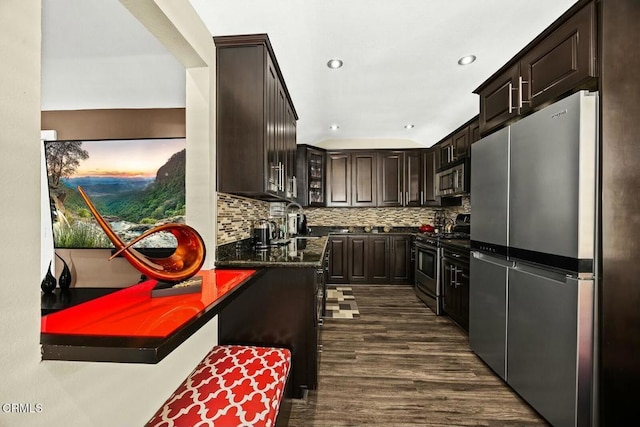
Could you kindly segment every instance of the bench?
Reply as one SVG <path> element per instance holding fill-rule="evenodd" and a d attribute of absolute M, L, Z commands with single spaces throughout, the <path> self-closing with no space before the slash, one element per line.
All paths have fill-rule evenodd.
<path fill-rule="evenodd" d="M 257 426 L 274 427 L 284 392 L 291 365 L 291 354 L 288 349 L 276 348 L 229 345 L 227 346 L 215 346 L 156 413 L 145 426 L 150 427 L 237 426 Z"/>

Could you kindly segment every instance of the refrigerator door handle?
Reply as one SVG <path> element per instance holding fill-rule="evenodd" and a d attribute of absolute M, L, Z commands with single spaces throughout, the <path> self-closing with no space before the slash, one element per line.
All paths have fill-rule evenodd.
<path fill-rule="evenodd" d="M 566 284 L 568 280 L 576 278 L 571 275 L 561 273 L 547 269 L 542 268 L 519 262 L 517 262 L 513 268 L 518 271 L 523 273 L 545 278 L 559 283 L 560 284 Z"/>
<path fill-rule="evenodd" d="M 493 257 L 477 251 L 472 251 L 471 256 L 476 259 L 492 264 L 499 266 L 508 268 L 512 268 L 515 266 L 515 262 L 504 259 Z"/>

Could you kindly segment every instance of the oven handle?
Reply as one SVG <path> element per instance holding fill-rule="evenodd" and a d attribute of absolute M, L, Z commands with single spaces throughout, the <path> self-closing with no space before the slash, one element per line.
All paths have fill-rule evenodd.
<path fill-rule="evenodd" d="M 424 250 L 432 253 L 436 255 L 437 255 L 438 249 L 437 247 L 427 245 L 417 242 L 415 242 L 415 246 L 417 250 Z"/>

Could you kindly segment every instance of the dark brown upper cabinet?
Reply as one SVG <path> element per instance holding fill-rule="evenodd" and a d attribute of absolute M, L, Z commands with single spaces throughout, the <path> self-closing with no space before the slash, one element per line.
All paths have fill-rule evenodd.
<path fill-rule="evenodd" d="M 440 153 L 439 149 L 436 146 L 436 148 L 425 150 L 422 155 L 423 168 L 424 172 L 423 179 L 423 191 L 421 195 L 421 206 L 439 206 L 440 202 L 439 197 L 436 197 L 436 171 L 440 163 L 439 157 Z"/>
<path fill-rule="evenodd" d="M 595 3 L 591 3 L 572 16 L 563 24 L 530 49 L 521 59 L 520 63 L 523 85 L 523 107 L 525 111 L 557 98 L 577 87 L 589 78 L 597 76 L 596 61 L 597 44 L 596 37 L 596 18 Z"/>
<path fill-rule="evenodd" d="M 351 167 L 352 179 L 352 197 L 351 206 L 362 207 L 371 207 L 376 206 L 377 200 L 377 196 L 376 192 L 377 188 L 377 156 L 375 152 L 355 152 L 351 154 L 352 169 Z"/>
<path fill-rule="evenodd" d="M 423 150 L 413 150 L 404 152 L 404 185 L 405 195 L 403 199 L 403 206 L 421 206 L 424 192 L 424 176 L 425 172 L 423 168 L 422 158 Z"/>
<path fill-rule="evenodd" d="M 273 49 L 266 34 L 215 37 L 217 61 L 217 109 L 217 191 L 268 200 L 292 200 L 296 190 L 294 185 L 296 138 L 296 122 L 298 117 L 279 69 Z"/>
<path fill-rule="evenodd" d="M 403 206 L 404 187 L 403 183 L 404 173 L 404 153 L 401 151 L 392 151 L 388 152 L 380 152 L 378 158 L 379 162 L 378 177 L 379 184 L 378 193 L 378 205 L 382 207 L 399 206 Z"/>
<path fill-rule="evenodd" d="M 327 206 L 334 207 L 351 206 L 351 157 L 349 152 L 328 152 L 326 156 L 327 164 L 326 178 L 327 180 Z"/>
<path fill-rule="evenodd" d="M 332 151 L 326 152 L 326 207 L 408 207 L 431 206 L 457 206 L 461 204 L 459 198 L 435 198 L 435 176 L 439 165 L 440 147 L 429 149 L 389 150 L 366 151 L 362 150 Z M 464 144 L 468 144 L 468 137 L 464 137 Z M 468 153 L 469 149 L 465 146 L 464 152 Z M 468 128 L 467 135 L 471 135 Z"/>
<path fill-rule="evenodd" d="M 595 79 L 598 75 L 597 50 L 596 1 L 586 4 L 579 2 L 556 21 L 475 91 L 480 97 L 480 134 L 485 135 L 548 103 L 580 89 L 594 89 L 598 86 Z"/>
<path fill-rule="evenodd" d="M 517 88 L 520 76 L 520 64 L 516 63 L 495 78 L 485 86 L 480 93 L 480 132 L 484 133 L 514 119 L 518 116 L 517 99 L 514 95 L 514 89 Z"/>
<path fill-rule="evenodd" d="M 405 150 L 403 151 L 382 151 L 378 153 L 378 206 L 384 207 L 397 206 L 421 206 L 421 194 L 423 191 L 423 175 L 421 154 L 421 150 Z"/>
<path fill-rule="evenodd" d="M 327 152 L 327 206 L 334 207 L 354 206 L 363 207 L 376 206 L 377 198 L 377 156 L 375 152 L 345 151 Z"/>
<path fill-rule="evenodd" d="M 326 162 L 325 154 L 324 150 L 319 149 L 305 145 L 298 145 L 296 159 L 297 164 L 296 173 L 297 195 L 297 202 L 304 207 L 308 206 L 321 207 L 326 206 L 325 194 L 326 190 L 325 170 Z"/>

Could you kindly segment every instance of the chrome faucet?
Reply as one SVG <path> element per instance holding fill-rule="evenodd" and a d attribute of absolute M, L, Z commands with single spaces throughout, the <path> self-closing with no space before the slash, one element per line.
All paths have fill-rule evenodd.
<path fill-rule="evenodd" d="M 291 235 L 290 230 L 290 223 L 288 215 L 289 213 L 289 209 L 292 207 L 297 207 L 299 212 L 299 213 L 303 213 L 303 209 L 301 205 L 296 202 L 291 202 L 286 205 L 284 211 L 286 228 L 285 226 L 285 238 L 286 240 L 290 239 Z"/>

